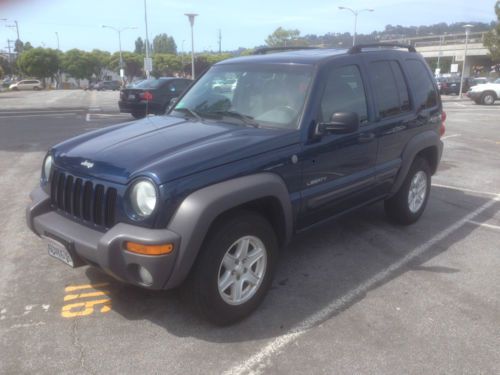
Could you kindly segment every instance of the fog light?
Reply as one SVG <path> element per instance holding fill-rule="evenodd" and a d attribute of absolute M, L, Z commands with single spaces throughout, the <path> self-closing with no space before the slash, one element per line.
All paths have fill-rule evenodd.
<path fill-rule="evenodd" d="M 141 266 L 138 266 L 138 269 L 139 281 L 146 285 L 152 285 L 153 283 L 153 278 L 149 271 L 145 268 Z"/>

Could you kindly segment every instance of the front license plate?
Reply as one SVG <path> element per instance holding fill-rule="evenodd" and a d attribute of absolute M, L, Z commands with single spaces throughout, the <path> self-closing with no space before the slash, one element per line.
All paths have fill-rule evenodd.
<path fill-rule="evenodd" d="M 135 99 L 135 95 L 131 94 L 128 96 L 129 101 L 130 100 L 134 100 Z"/>
<path fill-rule="evenodd" d="M 45 236 L 45 240 L 47 244 L 48 250 L 48 254 L 53 257 L 74 268 L 75 264 L 74 260 L 71 254 L 64 245 L 50 238 L 46 237 Z"/>

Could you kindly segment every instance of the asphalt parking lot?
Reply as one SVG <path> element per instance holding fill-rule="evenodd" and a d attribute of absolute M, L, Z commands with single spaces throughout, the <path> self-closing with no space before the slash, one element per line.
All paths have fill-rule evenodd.
<path fill-rule="evenodd" d="M 241 323 L 227 328 L 214 327 L 192 314 L 175 291 L 152 292 L 121 284 L 95 269 L 84 267 L 73 270 L 47 255 L 43 242 L 28 230 L 24 221 L 24 210 L 30 190 L 37 184 L 43 157 L 49 145 L 74 135 L 133 118 L 116 113 L 117 93 L 20 93 L 27 96 L 23 104 L 9 93 L 0 93 L 0 255 L 0 374 L 98 374 L 102 373 L 147 374 L 500 374 L 500 103 L 486 107 L 453 98 L 446 98 L 447 130 L 444 138 L 445 150 L 426 212 L 418 223 L 409 227 L 398 227 L 387 222 L 381 204 L 371 206 L 298 236 L 283 255 L 272 289 L 257 312 Z"/>

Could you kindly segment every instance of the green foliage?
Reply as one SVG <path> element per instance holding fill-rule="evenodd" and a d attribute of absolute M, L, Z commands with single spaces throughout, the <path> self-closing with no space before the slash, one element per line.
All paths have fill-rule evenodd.
<path fill-rule="evenodd" d="M 8 60 L 2 56 L 0 56 L 0 67 L 1 67 L 4 74 L 11 74 L 11 68 Z"/>
<path fill-rule="evenodd" d="M 145 44 L 141 37 L 138 37 L 135 42 L 135 48 L 134 53 L 139 54 L 144 54 L 145 52 Z"/>
<path fill-rule="evenodd" d="M 130 80 L 134 77 L 139 77 L 143 76 L 143 67 L 144 63 L 143 56 L 135 53 L 129 52 L 122 52 L 125 73 Z M 115 52 L 111 57 L 109 61 L 109 67 L 113 70 L 118 71 L 119 67 L 119 52 Z"/>
<path fill-rule="evenodd" d="M 303 38 L 300 37 L 300 31 L 296 29 L 283 29 L 282 27 L 278 27 L 271 35 L 269 35 L 265 41 L 269 47 L 277 47 L 296 46 L 300 46 L 307 45 L 307 41 Z"/>
<path fill-rule="evenodd" d="M 153 57 L 153 70 L 152 74 L 157 77 L 164 76 L 172 76 L 176 73 L 182 71 L 182 60 L 181 56 L 179 56 L 172 54 L 164 54 L 156 53 Z"/>
<path fill-rule="evenodd" d="M 26 42 L 23 47 L 23 51 L 27 51 L 28 50 L 33 49 L 33 47 L 30 42 Z"/>
<path fill-rule="evenodd" d="M 93 74 L 99 79 L 103 79 L 104 70 L 109 67 L 111 56 L 110 52 L 94 49 L 89 53 L 89 57 L 92 67 Z"/>
<path fill-rule="evenodd" d="M 173 37 L 167 35 L 167 34 L 163 33 L 158 35 L 154 37 L 153 42 L 153 49 L 155 53 L 176 54 L 177 52 L 177 47 Z"/>
<path fill-rule="evenodd" d="M 485 36 L 484 40 L 484 44 L 489 50 L 491 58 L 495 62 L 500 62 L 500 1 L 497 1 L 495 5 L 495 11 L 497 18 L 497 23 L 494 29 L 488 32 Z"/>
<path fill-rule="evenodd" d="M 87 52 L 77 49 L 73 49 L 66 52 L 63 57 L 61 66 L 63 71 L 67 73 L 74 78 L 78 80 L 83 79 L 90 79 L 94 73 L 96 63 L 91 54 Z"/>
<path fill-rule="evenodd" d="M 42 79 L 54 76 L 58 69 L 59 65 L 59 55 L 57 51 L 52 49 L 39 47 L 31 49 L 20 54 L 17 62 L 18 66 L 23 73 L 29 76 Z"/>

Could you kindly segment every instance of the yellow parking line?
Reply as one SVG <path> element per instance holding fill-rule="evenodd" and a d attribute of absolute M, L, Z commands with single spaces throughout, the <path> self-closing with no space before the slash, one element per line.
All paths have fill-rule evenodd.
<path fill-rule="evenodd" d="M 76 294 L 69 294 L 64 297 L 64 301 L 69 301 L 80 298 L 92 297 L 103 296 L 108 296 L 108 292 L 106 291 L 97 291 L 99 292 L 95 292 Z"/>
<path fill-rule="evenodd" d="M 65 288 L 65 289 L 66 292 L 70 292 L 78 290 L 87 289 L 94 289 L 102 287 L 107 286 L 110 284 L 108 283 L 98 283 L 96 284 L 89 284 L 81 285 L 69 286 Z"/>

